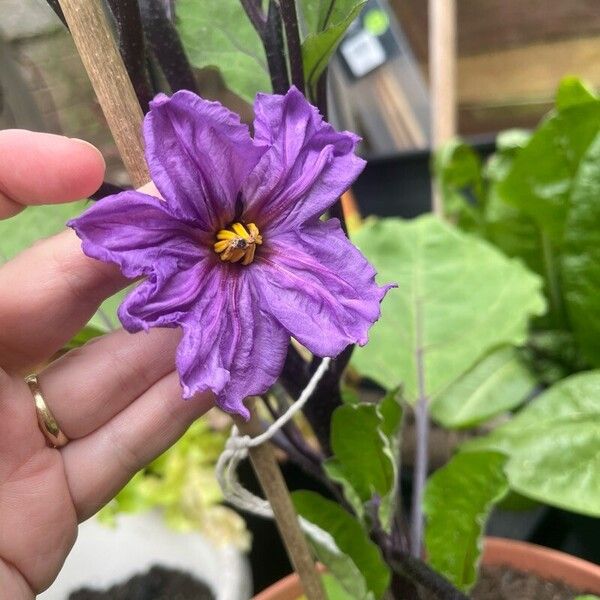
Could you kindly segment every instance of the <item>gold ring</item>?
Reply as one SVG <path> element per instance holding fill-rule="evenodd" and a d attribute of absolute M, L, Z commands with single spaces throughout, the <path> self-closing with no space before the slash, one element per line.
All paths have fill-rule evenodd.
<path fill-rule="evenodd" d="M 61 430 L 54 416 L 48 407 L 43 397 L 39 384 L 37 375 L 33 374 L 26 377 L 25 381 L 31 390 L 35 403 L 38 422 L 41 430 L 49 444 L 55 448 L 60 448 L 67 444 L 69 440 Z"/>

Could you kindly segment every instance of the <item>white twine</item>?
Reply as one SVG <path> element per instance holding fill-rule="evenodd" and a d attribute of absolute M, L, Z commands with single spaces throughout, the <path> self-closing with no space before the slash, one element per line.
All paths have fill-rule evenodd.
<path fill-rule="evenodd" d="M 252 494 L 241 485 L 237 477 L 237 468 L 240 462 L 247 457 L 249 448 L 255 447 L 268 441 L 301 410 L 313 393 L 331 363 L 331 358 L 325 357 L 322 361 L 296 402 L 291 405 L 286 412 L 276 420 L 261 434 L 255 437 L 239 434 L 238 428 L 234 425 L 223 451 L 218 460 L 216 467 L 216 475 L 225 499 L 236 507 L 262 517 L 273 518 L 273 513 L 269 502 Z M 301 523 L 304 527 L 311 524 Z"/>

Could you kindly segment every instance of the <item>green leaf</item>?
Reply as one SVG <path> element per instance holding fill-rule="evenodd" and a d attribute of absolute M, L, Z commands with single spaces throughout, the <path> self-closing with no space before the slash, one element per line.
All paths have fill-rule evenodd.
<path fill-rule="evenodd" d="M 89 341 L 104 334 L 105 330 L 88 324 L 77 333 L 65 346 L 64 350 L 69 350 L 80 347 L 84 345 Z"/>
<path fill-rule="evenodd" d="M 536 385 L 535 379 L 519 358 L 517 351 L 511 347 L 502 347 L 486 356 L 470 370 L 454 383 L 431 404 L 431 416 L 446 428 L 461 428 L 474 426 L 502 413 L 514 408 L 523 402 Z"/>
<path fill-rule="evenodd" d="M 247 16 L 239 0 L 179 0 L 177 5 L 178 27 L 183 42 L 192 64 L 198 68 L 213 66 L 219 69 L 228 88 L 249 102 L 253 102 L 256 92 L 271 92 L 271 86 L 264 49 L 259 37 Z"/>
<path fill-rule="evenodd" d="M 383 528 L 387 530 L 390 526 L 397 482 L 399 449 L 399 432 L 402 420 L 402 410 L 397 398 L 397 390 L 393 390 L 384 397 L 380 404 L 360 404 L 340 406 L 334 411 L 331 426 L 331 445 L 334 456 L 323 465 L 329 477 L 342 485 L 346 498 L 355 510 L 358 517 L 362 519 L 364 514 L 363 506 L 376 494 L 380 497 L 380 516 Z"/>
<path fill-rule="evenodd" d="M 506 178 L 500 185 L 499 190 L 505 201 L 515 206 L 533 218 L 549 237 L 552 243 L 560 245 L 563 236 L 572 182 L 582 157 L 600 129 L 600 100 L 581 104 L 574 104 L 550 115 L 535 132 L 527 145 L 518 154 Z"/>
<path fill-rule="evenodd" d="M 569 319 L 573 332 L 583 354 L 593 366 L 600 366 L 600 179 L 600 135 L 598 135 L 584 156 L 574 180 L 571 197 L 571 207 L 567 218 L 562 263 L 562 282 Z"/>
<path fill-rule="evenodd" d="M 520 411 L 512 420 L 487 436 L 470 441 L 463 446 L 463 450 L 495 450 L 505 453 L 509 458 L 506 471 L 512 489 L 530 498 L 568 510 L 597 517 L 600 517 L 600 370 L 574 375 L 553 386 Z"/>
<path fill-rule="evenodd" d="M 314 492 L 304 491 L 292 492 L 293 503 L 299 515 L 318 528 L 313 533 L 305 529 L 317 556 L 350 594 L 357 600 L 380 599 L 388 588 L 390 574 L 377 546 L 371 541 L 360 523 L 336 503 L 326 499 Z"/>
<path fill-rule="evenodd" d="M 482 164 L 479 155 L 459 138 L 455 138 L 442 146 L 434 155 L 433 168 L 444 203 L 444 213 L 448 217 L 462 229 L 466 231 L 478 231 L 482 226 L 482 213 L 484 206 L 484 188 L 482 174 Z"/>
<path fill-rule="evenodd" d="M 595 595 L 580 595 L 573 599 L 576 600 L 600 600 L 600 597 L 599 597 Z"/>
<path fill-rule="evenodd" d="M 574 105 L 598 100 L 598 97 L 593 90 L 578 78 L 573 76 L 567 76 L 561 80 L 556 96 L 556 106 L 558 110 L 562 110 Z"/>
<path fill-rule="evenodd" d="M 355 600 L 356 596 L 352 595 L 345 591 L 345 590 L 341 583 L 333 576 L 329 573 L 324 573 L 321 577 L 325 590 L 327 600 Z M 297 600 L 307 600 L 306 596 L 302 595 Z"/>
<path fill-rule="evenodd" d="M 88 201 L 80 201 L 71 203 L 43 206 L 30 207 L 17 215 L 5 221 L 0 221 L 0 262 L 8 260 L 40 239 L 52 236 L 66 229 L 66 221 L 80 214 L 86 205 Z"/>
<path fill-rule="evenodd" d="M 420 394 L 432 400 L 480 360 L 491 349 L 504 344 L 520 345 L 526 341 L 528 319 L 543 312 L 545 304 L 540 292 L 541 282 L 539 277 L 527 271 L 520 262 L 510 260 L 489 244 L 469 236 L 431 216 L 425 216 L 415 220 L 386 219 L 365 224 L 353 239 L 377 269 L 379 282 L 397 282 L 398 288 L 388 293 L 382 305 L 382 316 L 370 333 L 371 343 L 353 353 L 354 366 L 363 374 L 388 389 L 402 384 L 404 398 L 413 403 Z"/>
<path fill-rule="evenodd" d="M 503 469 L 507 458 L 503 454 L 492 452 L 460 453 L 454 456 L 450 462 L 432 475 L 427 483 L 424 498 L 424 509 L 427 519 L 425 534 L 425 544 L 428 561 L 434 569 L 446 577 L 459 588 L 466 591 L 475 583 L 478 564 L 481 553 L 481 542 L 485 523 L 493 507 L 508 491 L 508 485 Z"/>
<path fill-rule="evenodd" d="M 366 2 L 366 0 L 345 0 L 341 2 L 339 0 L 334 4 L 338 7 L 331 14 L 324 29 L 317 32 L 309 33 L 302 44 L 302 51 L 304 71 L 307 87 L 313 91 L 320 76 L 323 72 L 347 29 L 358 15 Z"/>

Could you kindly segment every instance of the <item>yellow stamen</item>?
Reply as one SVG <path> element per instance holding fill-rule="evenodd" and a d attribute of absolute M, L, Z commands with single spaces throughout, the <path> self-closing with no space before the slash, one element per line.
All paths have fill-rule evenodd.
<path fill-rule="evenodd" d="M 213 246 L 215 252 L 219 254 L 222 261 L 227 261 L 232 263 L 242 261 L 242 265 L 248 265 L 253 262 L 257 245 L 261 245 L 263 241 L 259 231 L 257 227 L 254 223 L 244 224 L 237 222 L 232 224 L 229 228 L 221 230 L 216 234 L 216 241 Z"/>

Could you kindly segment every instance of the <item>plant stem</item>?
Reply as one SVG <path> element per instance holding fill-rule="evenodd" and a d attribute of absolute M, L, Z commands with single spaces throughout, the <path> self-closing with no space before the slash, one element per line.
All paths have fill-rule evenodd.
<path fill-rule="evenodd" d="M 395 573 L 407 576 L 428 590 L 434 593 L 439 600 L 470 600 L 467 596 L 454 587 L 451 583 L 432 569 L 426 564 L 420 560 L 408 554 L 393 551 L 387 560 Z"/>
<path fill-rule="evenodd" d="M 147 60 L 139 6 L 137 0 L 107 0 L 114 17 L 117 29 L 119 44 L 119 49 L 139 102 L 144 113 L 148 111 L 149 103 L 153 96 L 147 71 Z"/>
<path fill-rule="evenodd" d="M 418 297 L 416 303 L 416 309 L 415 356 L 418 384 L 418 398 L 415 408 L 415 460 L 413 476 L 410 548 L 411 555 L 417 558 L 421 557 L 423 527 L 423 513 L 422 504 L 428 468 L 429 419 L 428 408 L 428 399 L 426 395 L 424 366 L 422 320 L 422 299 Z"/>
<path fill-rule="evenodd" d="M 140 0 L 140 8 L 142 21 L 149 45 L 159 64 L 173 92 L 184 89 L 198 93 L 197 84 L 192 67 L 188 60 L 180 38 L 173 24 L 166 14 L 161 0 Z"/>
<path fill-rule="evenodd" d="M 264 40 L 266 25 L 266 18 L 262 12 L 260 5 L 256 0 L 240 0 L 241 3 L 249 19 L 263 42 L 264 44 Z"/>
<path fill-rule="evenodd" d="M 285 45 L 282 26 L 281 15 L 278 3 L 274 0 L 269 0 L 267 19 L 263 41 L 274 94 L 285 94 L 288 90 L 290 86 L 285 55 Z"/>
<path fill-rule="evenodd" d="M 557 268 L 553 251 L 549 237 L 544 231 L 540 229 L 540 237 L 547 290 L 550 301 L 550 308 L 557 321 L 557 327 L 567 329 L 566 322 L 566 314 L 560 286 L 558 269 Z"/>
<path fill-rule="evenodd" d="M 289 63 L 292 83 L 304 94 L 305 89 L 305 84 L 303 66 L 302 54 L 295 0 L 280 0 L 281 13 L 286 36 Z"/>

